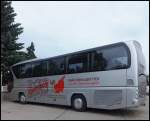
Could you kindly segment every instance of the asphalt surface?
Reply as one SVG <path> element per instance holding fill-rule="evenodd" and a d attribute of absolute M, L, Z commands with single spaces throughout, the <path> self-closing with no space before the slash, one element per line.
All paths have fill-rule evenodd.
<path fill-rule="evenodd" d="M 142 106 L 137 108 L 125 110 L 113 110 L 111 111 L 107 110 L 93 109 L 89 109 L 85 112 L 77 112 L 70 108 L 70 107 L 54 105 L 50 105 L 33 103 L 29 103 L 24 105 L 17 102 L 13 102 L 4 100 L 5 101 L 1 100 L 1 119 L 4 120 L 21 120 L 25 119 L 26 120 L 131 120 L 148 120 L 149 118 L 149 96 L 147 96 L 146 102 L 146 106 Z"/>

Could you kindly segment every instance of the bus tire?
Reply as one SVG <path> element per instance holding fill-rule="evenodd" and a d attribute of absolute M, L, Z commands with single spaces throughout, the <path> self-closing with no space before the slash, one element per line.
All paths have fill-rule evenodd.
<path fill-rule="evenodd" d="M 82 95 L 74 95 L 71 100 L 71 105 L 74 110 L 79 111 L 81 112 L 86 111 L 87 107 L 87 103 L 85 97 Z"/>
<path fill-rule="evenodd" d="M 24 93 L 19 93 L 19 102 L 22 104 L 26 104 L 26 97 Z"/>

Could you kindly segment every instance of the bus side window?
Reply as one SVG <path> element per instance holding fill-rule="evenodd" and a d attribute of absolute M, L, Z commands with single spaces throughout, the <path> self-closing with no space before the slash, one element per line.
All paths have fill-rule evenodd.
<path fill-rule="evenodd" d="M 27 78 L 32 77 L 32 67 L 30 63 L 25 63 L 27 64 L 16 65 L 18 66 L 13 67 L 13 71 L 16 77 L 19 78 Z"/>
<path fill-rule="evenodd" d="M 48 62 L 48 75 L 60 75 L 65 73 L 65 58 L 63 57 L 59 58 L 50 59 Z"/>
<path fill-rule="evenodd" d="M 113 47 L 110 47 L 103 49 L 93 51 L 93 54 L 92 59 L 93 61 L 92 65 L 93 63 L 92 70 L 95 71 L 103 71 L 108 70 L 123 69 L 127 68 L 128 64 L 129 66 L 128 61 L 128 54 L 124 46 L 117 46 Z"/>
<path fill-rule="evenodd" d="M 40 62 L 36 62 L 32 64 L 33 68 L 33 77 L 35 77 L 46 76 L 47 74 L 47 61 L 42 61 Z"/>
<path fill-rule="evenodd" d="M 13 71 L 16 77 L 19 78 L 27 78 L 32 77 L 32 67 L 31 63 L 27 63 L 25 64 L 18 65 L 14 67 L 13 66 Z"/>
<path fill-rule="evenodd" d="M 78 73 L 87 72 L 88 70 L 88 54 L 80 54 L 78 55 L 74 55 L 69 57 L 68 60 L 68 67 L 67 72 L 70 73 Z"/>
<path fill-rule="evenodd" d="M 17 78 L 20 78 L 20 65 L 16 65 L 18 66 L 15 66 L 12 68 L 14 73 Z"/>
<path fill-rule="evenodd" d="M 104 71 L 107 65 L 107 61 L 103 54 L 103 52 L 99 51 L 101 52 L 95 51 L 93 53 L 92 59 L 93 57 L 93 70 L 96 71 Z"/>

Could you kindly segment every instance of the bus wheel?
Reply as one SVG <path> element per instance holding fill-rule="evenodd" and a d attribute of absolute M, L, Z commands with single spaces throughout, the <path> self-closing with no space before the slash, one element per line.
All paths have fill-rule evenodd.
<path fill-rule="evenodd" d="M 84 96 L 80 95 L 76 95 L 72 97 L 71 106 L 72 104 L 73 109 L 77 110 L 75 111 L 80 111 L 81 112 L 86 110 L 87 106 L 86 100 Z"/>
<path fill-rule="evenodd" d="M 20 93 L 19 96 L 19 102 L 23 104 L 27 103 L 26 102 L 26 95 L 25 97 L 24 93 Z"/>

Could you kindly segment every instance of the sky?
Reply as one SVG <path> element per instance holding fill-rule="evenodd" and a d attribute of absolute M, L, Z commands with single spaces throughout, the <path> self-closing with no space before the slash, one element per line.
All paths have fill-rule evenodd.
<path fill-rule="evenodd" d="M 29 45 L 33 41 L 35 45 L 35 53 L 38 58 L 42 58 L 55 56 L 68 53 L 86 49 L 100 46 L 118 42 L 123 41 L 133 40 L 137 40 L 142 46 L 143 52 L 146 60 L 147 70 L 148 75 L 149 73 L 149 2 L 147 1 L 101 1 L 13 1 L 12 4 L 17 15 L 15 19 L 16 22 L 21 23 L 22 27 L 24 27 L 24 31 L 19 37 L 18 42 L 23 42 L 26 49 Z"/>

